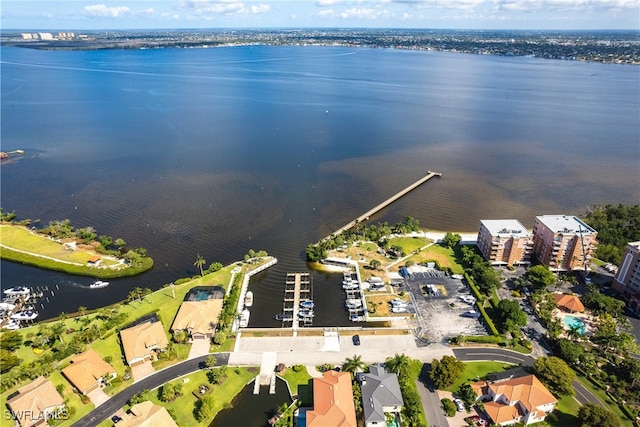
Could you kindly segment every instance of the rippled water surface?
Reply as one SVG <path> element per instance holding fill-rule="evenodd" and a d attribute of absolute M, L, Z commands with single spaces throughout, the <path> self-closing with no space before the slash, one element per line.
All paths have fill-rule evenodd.
<path fill-rule="evenodd" d="M 25 217 L 49 220 L 69 218 L 77 226 L 94 225 L 100 233 L 123 237 L 132 247 L 145 246 L 157 263 L 153 270 L 139 277 L 113 281 L 109 288 L 90 291 L 81 288 L 88 280 L 2 262 L 2 285 L 57 285 L 57 294 L 41 314 L 46 318 L 82 305 L 92 308 L 123 299 L 134 286 L 155 288 L 195 272 L 196 252 L 209 261 L 228 263 L 242 258 L 249 249 L 265 249 L 280 262 L 251 283 L 256 298 L 251 325 L 278 325 L 271 319 L 280 309 L 286 272 L 305 271 L 304 247 L 333 231 L 423 175 L 428 169 L 443 173 L 373 218 L 394 223 L 411 214 L 430 229 L 474 231 L 482 218 L 516 218 L 531 227 L 535 215 L 561 213 L 579 214 L 595 203 L 637 203 L 640 198 L 639 80 L 637 67 L 534 59 L 372 49 L 255 46 L 211 49 L 124 50 L 72 52 L 3 48 L 1 68 L 2 150 L 25 149 L 26 156 L 1 164 L 2 207 Z M 314 293 L 318 304 L 316 324 L 333 325 L 346 323 L 336 276 L 314 273 Z"/>

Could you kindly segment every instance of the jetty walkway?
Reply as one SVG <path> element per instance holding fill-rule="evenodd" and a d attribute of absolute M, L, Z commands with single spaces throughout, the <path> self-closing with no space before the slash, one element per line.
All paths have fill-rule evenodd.
<path fill-rule="evenodd" d="M 367 220 L 373 215 L 405 195 L 432 178 L 437 177 L 441 177 L 442 174 L 437 172 L 428 171 L 428 174 L 395 194 L 384 201 L 337 230 L 323 239 L 321 240 L 326 240 L 347 230 L 353 227 L 357 224 Z"/>

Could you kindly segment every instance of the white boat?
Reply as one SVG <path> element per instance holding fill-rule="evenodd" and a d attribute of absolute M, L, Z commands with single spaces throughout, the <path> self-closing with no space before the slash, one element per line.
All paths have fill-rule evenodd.
<path fill-rule="evenodd" d="M 7 302 L 1 302 L 0 305 L 0 311 L 12 311 L 14 308 L 15 310 L 15 305 Z"/>
<path fill-rule="evenodd" d="M 20 295 L 25 296 L 23 295 L 28 295 L 31 293 L 31 289 L 27 287 L 15 287 L 4 290 L 4 293 L 8 295 Z"/>
<path fill-rule="evenodd" d="M 97 280 L 89 286 L 89 288 L 94 289 L 99 288 L 103 288 L 108 286 L 109 284 L 109 282 L 98 280 Z"/>
<path fill-rule="evenodd" d="M 240 316 L 239 325 L 239 326 L 243 328 L 247 327 L 249 322 L 250 316 L 250 311 L 246 309 L 244 310 L 243 310 Z"/>
<path fill-rule="evenodd" d="M 345 304 L 348 309 L 357 309 L 362 307 L 362 301 L 359 299 L 348 299 Z"/>
<path fill-rule="evenodd" d="M 273 317 L 276 319 L 274 320 L 285 321 L 292 321 L 293 319 L 293 314 L 291 313 L 281 313 Z"/>
<path fill-rule="evenodd" d="M 16 313 L 11 316 L 11 319 L 16 320 L 27 320 L 31 321 L 36 319 L 38 317 L 38 313 L 35 311 L 28 311 L 24 310 L 26 311 L 20 311 Z"/>
<path fill-rule="evenodd" d="M 245 299 L 245 306 L 247 307 L 251 307 L 253 304 L 254 299 L 253 297 L 253 293 L 252 291 L 248 291 L 246 294 Z"/>
<path fill-rule="evenodd" d="M 307 300 L 300 302 L 300 307 L 304 309 L 313 309 L 314 307 L 314 302 L 311 300 Z"/>
<path fill-rule="evenodd" d="M 356 282 L 348 282 L 350 283 L 343 284 L 342 287 L 345 290 L 352 290 L 357 289 L 359 288 L 359 284 Z"/>
<path fill-rule="evenodd" d="M 302 318 L 309 319 L 314 317 L 315 315 L 313 310 L 309 309 L 302 309 L 304 310 L 300 310 L 298 314 L 300 318 Z"/>
<path fill-rule="evenodd" d="M 20 329 L 21 326 L 19 321 L 17 320 L 11 320 L 8 322 L 3 326 L 2 325 L 2 329 L 12 330 L 16 330 Z"/>

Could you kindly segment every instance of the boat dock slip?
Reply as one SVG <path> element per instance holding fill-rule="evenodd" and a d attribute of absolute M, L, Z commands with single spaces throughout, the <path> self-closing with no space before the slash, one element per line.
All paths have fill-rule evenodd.
<path fill-rule="evenodd" d="M 300 305 L 301 301 L 311 300 L 311 277 L 309 272 L 303 273 L 288 273 L 286 277 L 284 302 L 283 303 L 283 314 L 291 314 L 282 320 L 284 321 L 291 321 L 293 329 L 297 329 L 300 324 Z M 303 325 L 308 325 L 313 321 L 310 317 L 302 317 Z"/>
<path fill-rule="evenodd" d="M 347 230 L 353 227 L 357 224 L 367 220 L 373 215 L 405 195 L 430 179 L 434 177 L 441 177 L 441 173 L 428 171 L 427 175 L 410 185 L 376 206 L 349 223 L 342 227 L 323 239 L 326 240 Z"/>
<path fill-rule="evenodd" d="M 269 394 L 275 394 L 275 369 L 277 362 L 277 352 L 263 352 L 260 369 L 260 374 L 255 378 L 253 394 L 259 394 L 260 386 L 269 386 Z"/>

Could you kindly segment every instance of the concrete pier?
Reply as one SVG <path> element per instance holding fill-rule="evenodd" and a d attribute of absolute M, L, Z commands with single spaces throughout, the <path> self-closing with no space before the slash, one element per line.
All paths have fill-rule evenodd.
<path fill-rule="evenodd" d="M 299 314 L 301 301 L 303 301 L 311 299 L 311 275 L 306 271 L 305 273 L 288 273 L 286 277 L 285 290 L 285 295 L 283 305 L 283 313 L 292 313 L 292 326 L 294 330 L 298 328 L 300 324 Z M 307 321 L 303 320 L 303 324 L 307 324 L 312 323 L 310 319 Z"/>
<path fill-rule="evenodd" d="M 435 172 L 429 171 L 427 175 L 400 191 L 368 211 L 358 217 L 354 220 L 342 227 L 323 239 L 326 240 L 333 236 L 338 235 L 344 231 L 354 227 L 357 224 L 367 220 L 373 215 L 405 195 L 427 181 L 434 177 L 439 177 L 443 174 Z"/>

